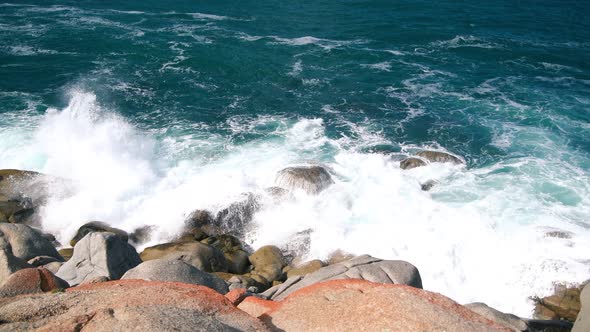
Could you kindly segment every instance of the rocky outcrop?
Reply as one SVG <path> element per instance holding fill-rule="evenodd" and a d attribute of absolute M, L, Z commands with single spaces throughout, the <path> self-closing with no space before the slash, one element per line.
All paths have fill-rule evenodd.
<path fill-rule="evenodd" d="M 278 172 L 274 183 L 279 187 L 291 190 L 302 190 L 309 194 L 317 194 L 333 184 L 334 182 L 328 171 L 323 166 L 299 166 L 295 167 L 288 167 Z"/>
<path fill-rule="evenodd" d="M 342 279 L 360 279 L 379 283 L 400 284 L 407 285 L 418 288 L 422 288 L 421 278 L 417 268 L 408 262 L 396 260 L 383 260 L 366 255 L 362 255 L 336 264 L 324 267 L 313 273 L 303 276 L 297 276 L 287 279 L 283 284 L 270 288 L 261 295 L 273 300 L 280 300 L 297 290 L 304 288 L 323 281 Z"/>
<path fill-rule="evenodd" d="M 13 255 L 26 261 L 39 256 L 48 256 L 53 257 L 59 260 L 63 260 L 50 241 L 43 237 L 41 233 L 26 225 L 18 224 L 14 224 L 0 223 L 0 249 L 9 247 Z"/>
<path fill-rule="evenodd" d="M 299 290 L 280 302 L 271 304 L 264 308 L 262 304 L 258 304 L 259 312 L 268 309 L 257 316 L 272 329 L 283 331 L 381 331 L 385 330 L 404 331 L 468 331 L 472 332 L 483 331 L 511 331 L 458 304 L 442 295 L 403 285 L 384 285 L 361 280 L 334 280 L 321 283 Z M 253 312 L 252 308 L 245 308 L 248 304 L 265 301 L 249 297 L 237 307 Z"/>
<path fill-rule="evenodd" d="M 186 242 L 174 242 L 162 244 L 146 248 L 140 255 L 143 261 L 164 258 L 172 260 L 181 260 L 205 272 L 213 272 L 218 271 L 227 272 L 227 266 L 225 257 L 219 249 L 199 242 L 188 241 Z"/>
<path fill-rule="evenodd" d="M 590 331 L 590 287 L 588 283 L 583 288 L 580 295 L 581 309 L 578 315 L 572 330 L 572 332 L 585 332 Z"/>
<path fill-rule="evenodd" d="M 20 296 L 0 302 L 0 331 L 16 331 L 41 329 L 45 331 L 139 331 L 264 331 L 268 330 L 261 322 L 236 308 L 222 295 L 206 287 L 180 283 L 131 280 L 121 280 L 81 286 L 69 289 L 62 293 Z"/>
<path fill-rule="evenodd" d="M 125 272 L 141 263 L 141 259 L 133 247 L 113 233 L 94 232 L 87 235 L 77 243 L 74 249 L 73 255 L 59 270 L 56 275 L 66 281 L 71 285 L 77 285 L 88 279 L 100 276 L 106 276 L 112 280 L 120 278 Z"/>
<path fill-rule="evenodd" d="M 106 223 L 98 221 L 93 221 L 85 224 L 80 227 L 74 237 L 70 240 L 70 244 L 73 248 L 78 241 L 79 241 L 88 234 L 94 232 L 109 232 L 114 234 L 120 237 L 123 241 L 128 242 L 128 234 L 124 231 L 110 226 Z"/>
<path fill-rule="evenodd" d="M 141 279 L 151 281 L 166 281 L 179 282 L 204 286 L 212 289 L 222 294 L 228 293 L 228 287 L 224 280 L 214 275 L 202 271 L 182 261 L 178 260 L 157 259 L 142 263 L 134 268 L 126 272 L 121 279 Z"/>
<path fill-rule="evenodd" d="M 465 307 L 479 314 L 484 317 L 510 329 L 515 332 L 526 331 L 528 330 L 528 326 L 523 320 L 516 316 L 511 314 L 507 314 L 490 307 L 483 303 L 476 302 L 476 303 L 465 304 Z"/>
<path fill-rule="evenodd" d="M 24 268 L 12 274 L 4 284 L 0 288 L 0 298 L 6 297 L 10 297 L 18 295 L 48 292 L 56 290 L 68 288 L 69 287 L 68 283 L 56 276 L 45 268 Z"/>
<path fill-rule="evenodd" d="M 462 160 L 455 156 L 445 152 L 435 151 L 421 151 L 416 154 L 416 155 L 431 162 L 448 163 L 459 164 L 463 164 L 464 162 Z"/>

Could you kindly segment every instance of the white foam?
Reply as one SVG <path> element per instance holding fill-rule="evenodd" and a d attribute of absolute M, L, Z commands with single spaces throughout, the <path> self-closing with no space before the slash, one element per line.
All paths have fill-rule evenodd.
<path fill-rule="evenodd" d="M 390 72 L 391 68 L 391 64 L 388 62 L 379 62 L 381 63 L 369 64 L 363 64 L 360 66 L 365 67 L 366 67 L 371 69 L 383 71 Z"/>
<path fill-rule="evenodd" d="M 80 225 L 90 220 L 102 220 L 128 231 L 143 225 L 157 225 L 155 237 L 148 245 L 169 239 L 179 232 L 188 213 L 199 208 L 215 211 L 245 192 L 262 193 L 265 188 L 273 185 L 276 172 L 287 165 L 304 162 L 322 163 L 330 169 L 336 183 L 317 196 L 295 193 L 295 200 L 266 206 L 255 217 L 256 229 L 247 236 L 253 246 L 287 243 L 295 232 L 312 229 L 309 257 L 322 258 L 337 249 L 389 259 L 404 259 L 416 265 L 421 272 L 425 288 L 442 293 L 460 302 L 482 301 L 501 310 L 530 317 L 529 296 L 548 294 L 554 281 L 579 282 L 589 277 L 586 253 L 590 250 L 590 229 L 587 223 L 590 212 L 590 182 L 586 172 L 564 162 L 564 156 L 558 155 L 543 159 L 528 157 L 513 158 L 482 168 L 469 169 L 448 164 L 435 164 L 406 171 L 399 169 L 399 162 L 387 155 L 362 153 L 363 147 L 390 142 L 368 122 L 344 123 L 351 135 L 334 139 L 327 136 L 324 120 L 319 118 L 293 120 L 277 116 L 236 116 L 218 126 L 231 134 L 214 133 L 209 125 L 176 123 L 156 134 L 162 140 L 155 140 L 152 134 L 140 131 L 121 117 L 102 108 L 92 93 L 73 91 L 68 106 L 62 110 L 49 110 L 35 128 L 19 128 L 23 132 L 18 138 L 25 149 L 12 148 L 6 159 L 5 149 L 0 149 L 0 166 L 33 169 L 74 180 L 70 188 L 55 187 L 47 205 L 41 210 L 44 228 L 65 244 Z M 514 142 L 552 140 L 542 132 L 528 133 L 515 132 Z M 545 237 L 548 229 L 560 229 L 574 234 L 571 239 Z M 263 138 L 237 144 L 232 138 L 245 134 L 259 134 Z M 440 182 L 429 192 L 421 191 L 420 184 L 429 179 Z M 441 148 L 436 145 L 429 147 L 403 146 L 401 155 L 423 148 Z M 0 144 L 9 148 L 8 136 L 0 130 Z M 546 149 L 557 150 L 547 142 Z M 326 105 L 325 110 L 336 111 Z"/>

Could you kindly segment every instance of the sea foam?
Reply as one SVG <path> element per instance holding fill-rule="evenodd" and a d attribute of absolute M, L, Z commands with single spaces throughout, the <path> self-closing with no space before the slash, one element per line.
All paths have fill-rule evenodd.
<path fill-rule="evenodd" d="M 462 303 L 481 301 L 501 310 L 527 316 L 531 314 L 530 296 L 548 294 L 554 281 L 577 282 L 588 276 L 588 265 L 584 255 L 590 248 L 590 232 L 586 223 L 588 215 L 588 180 L 582 171 L 572 179 L 575 169 L 533 157 L 522 157 L 500 161 L 489 166 L 471 169 L 462 165 L 434 164 L 410 170 L 400 170 L 398 160 L 422 148 L 418 146 L 402 147 L 401 152 L 390 154 L 364 153 L 366 146 L 388 143 L 386 138 L 360 124 L 348 123 L 354 136 L 334 138 L 327 135 L 325 122 L 319 118 L 288 119 L 278 116 L 234 118 L 227 123 L 233 135 L 253 131 L 268 132 L 266 137 L 236 144 L 206 127 L 191 127 L 189 133 L 172 128 L 160 139 L 130 123 L 125 118 L 103 108 L 92 93 L 73 90 L 67 107 L 61 110 L 49 109 L 34 128 L 20 128 L 28 133 L 20 136 L 29 148 L 22 151 L 9 151 L 1 166 L 28 168 L 71 180 L 66 187 L 55 187 L 48 202 L 41 210 L 43 227 L 65 244 L 80 225 L 91 220 L 101 220 L 128 231 L 146 225 L 156 226 L 152 240 L 141 247 L 169 240 L 179 233 L 188 214 L 195 209 L 219 210 L 247 191 L 264 196 L 264 189 L 274 185 L 276 172 L 289 165 L 322 164 L 331 171 L 335 183 L 315 197 L 295 191 L 294 199 L 278 203 L 266 202 L 253 219 L 254 228 L 244 238 L 255 248 L 267 244 L 286 245 L 299 232 L 309 232 L 309 248 L 299 253 L 307 258 L 325 258 L 336 249 L 388 259 L 405 259 L 419 268 L 426 289 L 442 293 Z M 546 234 L 556 230 L 570 233 L 572 238 L 555 238 Z M 430 180 L 438 182 L 430 192 L 422 191 L 420 184 Z"/>

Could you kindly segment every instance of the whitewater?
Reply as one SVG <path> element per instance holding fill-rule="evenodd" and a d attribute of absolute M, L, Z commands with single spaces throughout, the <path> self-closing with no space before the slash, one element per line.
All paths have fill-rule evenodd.
<path fill-rule="evenodd" d="M 43 230 L 55 234 L 61 243 L 67 243 L 83 223 L 97 219 L 129 232 L 144 226 L 154 226 L 151 240 L 136 249 L 172 240 L 182 231 L 187 216 L 196 209 L 219 211 L 249 192 L 261 196 L 262 205 L 244 239 L 253 249 L 270 244 L 285 246 L 304 231 L 310 235 L 309 248 L 299 253 L 306 259 L 325 259 L 336 250 L 388 259 L 404 259 L 418 267 L 425 289 L 441 293 L 461 303 L 480 301 L 503 311 L 530 318 L 533 306 L 531 297 L 551 294 L 555 282 L 578 283 L 590 278 L 590 191 L 589 107 L 590 67 L 583 57 L 590 45 L 577 35 L 562 41 L 565 21 L 534 10 L 538 20 L 558 21 L 556 36 L 538 29 L 525 40 L 511 33 L 521 30 L 497 31 L 470 21 L 449 31 L 448 22 L 434 23 L 429 33 L 414 19 L 419 7 L 394 8 L 382 3 L 358 17 L 340 4 L 281 9 L 275 2 L 250 10 L 207 3 L 198 8 L 184 3 L 164 9 L 157 0 L 111 8 L 98 2 L 84 5 L 66 1 L 58 7 L 32 3 L 0 5 L 0 168 L 31 169 L 60 179 L 51 184 L 49 199 L 39 210 Z M 292 200 L 278 201 L 266 194 L 278 171 L 288 166 L 318 164 L 328 169 L 335 183 L 316 196 L 294 191 Z M 464 165 L 433 163 L 407 171 L 398 167 L 402 159 L 424 149 L 452 152 L 467 161 Z M 426 15 L 439 18 L 454 13 L 454 5 L 446 2 Z M 489 5 L 488 14 L 502 16 L 504 8 Z M 433 180 L 437 183 L 430 191 L 422 191 L 421 184 Z M 538 24 L 515 14 L 524 26 Z M 68 41 L 57 38 L 67 31 Z M 462 9 L 483 15 L 478 9 Z"/>

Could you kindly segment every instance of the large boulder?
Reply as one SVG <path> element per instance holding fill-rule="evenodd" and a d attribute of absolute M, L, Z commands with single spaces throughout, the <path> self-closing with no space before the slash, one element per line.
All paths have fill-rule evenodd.
<path fill-rule="evenodd" d="M 142 260 L 146 261 L 163 258 L 174 260 L 181 260 L 205 272 L 214 272 L 218 271 L 227 272 L 227 265 L 224 254 L 217 248 L 198 242 L 188 241 L 186 242 L 174 242 L 156 245 L 145 249 L 140 255 Z"/>
<path fill-rule="evenodd" d="M 295 291 L 317 283 L 330 280 L 345 279 L 360 279 L 379 283 L 400 284 L 407 285 L 418 288 L 422 288 L 421 278 L 418 269 L 408 262 L 397 260 L 383 260 L 366 255 L 362 255 L 336 264 L 324 267 L 312 273 L 302 276 L 295 276 L 288 279 L 282 284 L 273 287 L 264 292 L 262 295 L 273 300 L 280 300 L 284 298 Z"/>
<path fill-rule="evenodd" d="M 68 289 L 63 293 L 26 295 L 0 301 L 0 331 L 24 331 L 39 329 L 46 331 L 83 331 L 87 332 L 102 331 L 143 331 L 147 332 L 164 331 L 269 331 L 261 322 L 235 307 L 222 295 L 206 287 L 180 283 L 136 280 L 120 280 L 86 285 Z"/>
<path fill-rule="evenodd" d="M 581 309 L 578 315 L 572 330 L 572 332 L 585 332 L 590 331 L 590 287 L 588 283 L 582 290 L 580 295 L 581 305 Z"/>
<path fill-rule="evenodd" d="M 527 324 L 520 318 L 514 315 L 501 312 L 493 308 L 486 305 L 485 303 L 476 302 L 474 303 L 466 304 L 465 307 L 479 314 L 484 317 L 510 329 L 516 332 L 525 331 L 529 330 Z"/>
<path fill-rule="evenodd" d="M 0 288 L 0 298 L 6 297 L 10 297 L 18 295 L 48 292 L 56 290 L 68 288 L 69 287 L 68 283 L 56 276 L 45 268 L 25 268 L 13 273 L 4 284 Z"/>
<path fill-rule="evenodd" d="M 48 256 L 53 257 L 59 260 L 63 260 L 51 242 L 39 232 L 26 225 L 20 224 L 14 224 L 0 223 L 0 248 L 5 248 L 9 245 L 13 254 L 13 255 L 24 260 L 29 260 L 38 256 Z"/>
<path fill-rule="evenodd" d="M 78 241 L 79 241 L 88 234 L 94 232 L 109 232 L 114 234 L 120 237 L 123 241 L 128 242 L 128 235 L 125 231 L 112 227 L 106 223 L 98 221 L 93 221 L 85 224 L 80 227 L 74 237 L 70 240 L 70 244 L 73 248 Z"/>
<path fill-rule="evenodd" d="M 264 309 L 263 300 L 255 300 L 251 297 L 246 298 L 238 307 L 254 312 L 256 308 L 248 308 L 245 306 L 259 301 L 257 315 L 271 328 L 278 331 L 400 331 L 465 331 L 476 332 L 509 331 L 511 330 L 495 323 L 458 304 L 445 296 L 420 289 L 403 285 L 380 284 L 361 280 L 332 280 L 299 290 L 280 302 L 273 302 Z"/>
<path fill-rule="evenodd" d="M 202 271 L 182 261 L 177 260 L 157 259 L 142 263 L 134 268 L 126 272 L 121 279 L 141 279 L 151 281 L 169 281 L 186 283 L 204 286 L 208 287 L 222 294 L 228 293 L 228 287 L 224 280 L 214 275 Z"/>
<path fill-rule="evenodd" d="M 106 276 L 112 280 L 120 278 L 125 272 L 141 263 L 141 259 L 133 247 L 113 233 L 94 232 L 87 235 L 74 246 L 73 256 L 60 268 L 56 275 L 66 281 L 71 285 L 77 285 L 89 279 L 100 276 Z"/>
<path fill-rule="evenodd" d="M 295 167 L 287 167 L 278 172 L 274 183 L 279 187 L 291 190 L 302 190 L 309 194 L 316 194 L 322 191 L 334 183 L 334 182 L 328 171 L 323 166 L 299 166 Z"/>
<path fill-rule="evenodd" d="M 15 257 L 9 247 L 5 248 L 0 248 L 0 286 L 2 286 L 9 278 L 12 274 L 22 269 L 33 267 L 21 258 Z"/>
<path fill-rule="evenodd" d="M 416 154 L 416 155 L 431 162 L 448 163 L 459 164 L 463 164 L 464 162 L 462 160 L 455 156 L 445 152 L 435 151 L 421 151 Z"/>
<path fill-rule="evenodd" d="M 286 265 L 285 260 L 279 248 L 275 246 L 264 246 L 255 251 L 249 258 L 250 261 L 254 268 L 253 273 L 257 274 L 265 278 L 269 282 L 280 279 L 282 275 L 282 270 Z"/>

